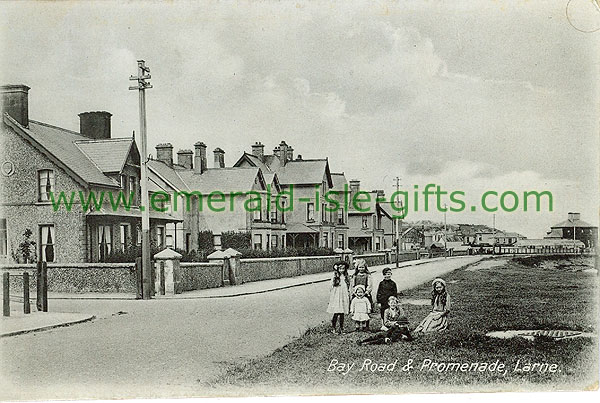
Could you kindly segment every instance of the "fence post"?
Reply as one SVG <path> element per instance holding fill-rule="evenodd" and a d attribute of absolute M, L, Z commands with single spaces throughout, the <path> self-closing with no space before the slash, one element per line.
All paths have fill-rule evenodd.
<path fill-rule="evenodd" d="M 42 261 L 38 261 L 36 267 L 36 307 L 37 311 L 42 311 L 42 301 L 43 297 L 42 288 Z"/>
<path fill-rule="evenodd" d="M 141 299 L 143 298 L 142 291 L 142 259 L 141 257 L 137 257 L 135 261 L 135 271 L 136 293 L 136 299 Z"/>
<path fill-rule="evenodd" d="M 159 287 L 159 291 L 160 295 L 165 295 L 165 262 L 163 261 L 159 261 Z"/>
<path fill-rule="evenodd" d="M 31 311 L 30 304 L 29 279 L 29 273 L 25 271 L 23 274 L 23 306 L 24 314 L 29 314 Z"/>
<path fill-rule="evenodd" d="M 6 273 L 3 273 L 3 316 L 7 316 L 6 317 L 10 316 L 10 295 L 9 280 L 9 276 L 10 276 L 8 272 L 4 272 Z"/>
<path fill-rule="evenodd" d="M 48 291 L 47 270 L 47 264 L 44 260 L 42 263 L 42 311 L 44 312 L 48 312 Z"/>

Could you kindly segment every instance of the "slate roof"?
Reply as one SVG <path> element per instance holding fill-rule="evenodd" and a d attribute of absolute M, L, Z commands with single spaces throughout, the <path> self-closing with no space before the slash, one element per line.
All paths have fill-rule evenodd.
<path fill-rule="evenodd" d="M 348 186 L 348 182 L 346 178 L 344 173 L 331 173 L 331 175 L 333 183 L 333 189 L 337 191 L 343 191 L 346 184 Z M 348 191 L 349 193 L 349 188 Z"/>
<path fill-rule="evenodd" d="M 160 176 L 163 180 L 167 181 L 169 185 L 180 191 L 190 190 L 180 174 L 182 172 L 187 172 L 182 170 L 177 170 L 169 166 L 163 162 L 158 160 L 150 160 L 147 164 L 151 175 L 156 174 Z"/>
<path fill-rule="evenodd" d="M 76 141 L 75 143 L 84 154 L 104 173 L 115 172 L 121 172 L 127 159 L 131 148 L 134 143 L 133 138 L 114 138 L 116 139 L 96 140 L 86 140 Z"/>
<path fill-rule="evenodd" d="M 559 223 L 555 225 L 551 226 L 551 229 L 558 228 L 571 228 L 575 227 L 580 228 L 596 228 L 596 227 L 582 220 L 576 219 L 578 220 L 566 220 Z"/>
<path fill-rule="evenodd" d="M 177 172 L 191 191 L 197 191 L 203 194 L 208 194 L 214 191 L 220 191 L 224 193 L 237 192 L 246 192 L 254 188 L 256 178 L 259 174 L 262 178 L 259 168 L 237 168 L 217 168 L 207 169 L 203 174 L 196 174 L 191 170 L 179 171 Z"/>
<path fill-rule="evenodd" d="M 252 165 L 259 168 L 264 172 L 276 173 L 278 175 L 279 183 L 283 185 L 308 185 L 321 184 L 325 173 L 330 174 L 326 176 L 332 177 L 329 171 L 328 159 L 313 159 L 293 160 L 289 161 L 281 168 L 279 160 L 275 155 L 264 155 L 264 162 L 252 154 L 245 152 L 234 166 L 235 167 L 239 166 L 240 162 L 245 158 Z M 329 186 L 333 186 L 333 183 L 329 183 Z"/>
<path fill-rule="evenodd" d="M 30 119 L 28 128 L 21 125 L 6 113 L 4 119 L 6 123 L 22 135 L 37 148 L 59 162 L 79 180 L 84 182 L 88 185 L 98 185 L 113 188 L 121 186 L 117 181 L 105 175 L 103 169 L 110 168 L 120 164 L 124 165 L 127 156 L 120 152 L 116 155 L 123 156 L 123 160 L 118 163 L 111 155 L 110 161 L 103 161 L 103 156 L 107 153 L 106 149 L 115 144 L 118 145 L 119 150 L 130 146 L 134 139 L 118 139 L 94 140 L 98 143 L 107 142 L 108 146 L 88 145 L 90 139 L 73 131 L 36 121 Z M 101 156 L 95 153 L 101 149 Z M 86 149 L 90 154 L 89 156 L 83 149 Z M 83 148 L 79 147 L 84 143 Z"/>

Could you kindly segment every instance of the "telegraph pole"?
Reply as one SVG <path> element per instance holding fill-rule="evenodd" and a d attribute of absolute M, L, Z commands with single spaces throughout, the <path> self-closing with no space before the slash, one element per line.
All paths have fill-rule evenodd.
<path fill-rule="evenodd" d="M 444 257 L 447 258 L 447 220 L 446 216 L 447 212 L 447 206 L 445 202 L 444 207 L 444 247 L 445 251 L 444 253 Z"/>
<path fill-rule="evenodd" d="M 400 268 L 399 267 L 399 256 L 400 240 L 399 221 L 400 221 L 398 216 L 396 216 L 395 235 L 396 244 L 395 253 L 396 269 Z M 402 211 L 402 206 L 401 202 L 398 202 L 400 183 L 400 178 L 396 176 L 395 180 L 397 193 L 396 194 L 396 202 L 400 207 L 400 211 Z"/>
<path fill-rule="evenodd" d="M 147 300 L 151 298 L 151 276 L 150 243 L 149 234 L 150 230 L 149 209 L 148 197 L 147 154 L 146 110 L 145 105 L 145 90 L 153 87 L 147 80 L 151 78 L 149 68 L 145 66 L 145 60 L 137 60 L 138 72 L 137 76 L 130 76 L 129 80 L 138 82 L 138 85 L 129 87 L 129 90 L 138 90 L 139 96 L 139 110 L 140 128 L 141 150 L 141 203 L 140 207 L 142 218 L 142 298 Z"/>
<path fill-rule="evenodd" d="M 495 216 L 495 212 L 493 215 L 493 254 L 495 254 L 496 234 L 496 227 Z"/>

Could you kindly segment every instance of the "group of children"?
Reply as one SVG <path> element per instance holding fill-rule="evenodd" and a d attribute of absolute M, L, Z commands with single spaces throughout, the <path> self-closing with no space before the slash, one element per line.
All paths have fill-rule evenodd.
<path fill-rule="evenodd" d="M 373 311 L 374 306 L 371 294 L 372 290 L 372 278 L 366 263 L 363 259 L 358 259 L 355 263 L 355 272 L 350 276 L 348 272 L 349 264 L 343 261 L 334 263 L 334 272 L 330 290 L 329 301 L 327 312 L 332 313 L 332 332 L 342 334 L 345 314 L 351 313 L 356 325 L 356 331 L 370 331 L 370 315 Z M 391 279 L 392 273 L 391 268 L 384 268 L 382 272 L 384 279 L 379 283 L 376 294 L 376 301 L 380 311 L 382 324 L 380 333 L 357 342 L 359 344 L 377 344 L 390 343 L 402 339 L 413 340 L 408 321 L 397 297 L 398 293 L 396 283 Z M 448 324 L 447 317 L 449 310 L 449 298 L 444 280 L 437 278 L 432 283 L 432 312 L 415 328 L 414 332 L 424 332 L 445 330 Z"/>

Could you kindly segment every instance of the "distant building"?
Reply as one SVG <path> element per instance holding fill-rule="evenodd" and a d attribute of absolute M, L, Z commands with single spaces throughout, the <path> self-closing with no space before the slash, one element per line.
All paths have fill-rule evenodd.
<path fill-rule="evenodd" d="M 587 248 L 596 248 L 598 241 L 598 227 L 592 225 L 580 219 L 580 213 L 569 212 L 567 220 L 561 222 L 552 226 L 551 229 L 544 238 L 547 239 L 568 239 L 573 240 L 573 239 L 581 241 Z"/>

